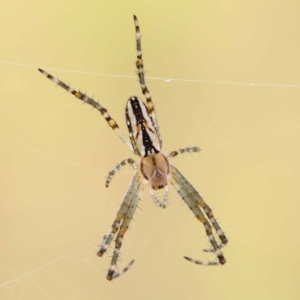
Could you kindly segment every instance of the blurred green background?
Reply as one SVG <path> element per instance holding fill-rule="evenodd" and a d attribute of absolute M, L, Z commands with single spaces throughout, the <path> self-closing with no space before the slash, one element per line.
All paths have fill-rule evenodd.
<path fill-rule="evenodd" d="M 265 300 L 300 299 L 299 285 L 300 271 L 299 212 L 300 208 L 299 161 L 300 145 L 300 58 L 300 1 L 294 1 L 72 1 L 0 0 L 0 206 L 0 239 L 0 299 L 222 299 Z M 108 190 L 104 185 L 107 172 L 119 161 L 133 155 L 111 130 L 100 115 L 43 77 L 35 68 L 40 67 L 64 81 L 98 99 L 109 111 L 127 135 L 124 114 L 125 103 L 130 95 L 142 96 L 135 72 L 135 39 L 132 14 L 137 14 L 140 22 L 147 80 L 156 108 L 166 153 L 177 148 L 196 145 L 202 148 L 201 154 L 180 156 L 173 162 L 188 178 L 214 210 L 215 215 L 230 240 L 224 251 L 228 263 L 221 267 L 204 267 L 192 264 L 183 259 L 183 254 L 200 259 L 214 259 L 214 255 L 202 252 L 209 244 L 203 228 L 171 187 L 169 207 L 165 210 L 157 208 L 146 191 L 132 226 L 123 240 L 121 268 L 135 257 L 136 262 L 127 274 L 110 283 L 105 278 L 113 248 L 102 259 L 95 255 L 104 234 L 108 232 L 133 173 L 129 166 L 117 174 Z"/>

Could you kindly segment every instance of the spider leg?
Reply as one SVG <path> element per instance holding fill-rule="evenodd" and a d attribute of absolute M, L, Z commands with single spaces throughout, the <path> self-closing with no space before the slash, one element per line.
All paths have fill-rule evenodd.
<path fill-rule="evenodd" d="M 203 199 L 197 191 L 189 184 L 187 182 L 183 176 L 179 176 L 180 179 L 181 177 L 181 183 L 186 186 L 187 190 L 192 190 L 191 197 L 193 197 L 197 203 L 204 211 L 206 215 L 209 219 L 211 223 L 216 231 L 219 237 L 222 242 L 222 244 L 227 244 L 228 240 L 214 217 L 214 216 L 210 207 L 205 203 Z M 170 152 L 166 158 L 171 159 L 175 157 L 180 154 L 186 153 L 187 152 L 191 153 L 200 151 L 200 147 L 189 147 L 185 148 L 181 148 L 177 150 Z M 208 251 L 206 252 L 210 252 L 212 251 Z"/>
<path fill-rule="evenodd" d="M 139 185 L 139 183 L 134 176 L 130 184 L 121 204 L 117 213 L 117 215 L 112 225 L 112 228 L 110 232 L 104 236 L 102 242 L 98 251 L 97 254 L 101 258 L 105 252 L 118 231 L 120 227 L 121 222 L 125 216 L 131 204 L 132 200 L 136 193 L 136 191 Z"/>
<path fill-rule="evenodd" d="M 178 193 L 194 214 L 199 221 L 203 223 L 206 233 L 211 244 L 218 258 L 219 262 L 202 261 L 196 260 L 190 258 L 185 256 L 184 258 L 190 261 L 198 264 L 207 265 L 225 264 L 226 260 L 222 253 L 222 252 L 213 235 L 211 225 L 202 212 L 197 201 L 194 198 L 195 193 L 200 196 L 194 188 L 178 170 L 178 169 L 171 165 L 170 164 L 171 183 L 174 187 Z"/>
<path fill-rule="evenodd" d="M 211 246 L 210 248 L 203 249 L 204 252 L 214 252 L 214 250 Z M 225 245 L 226 244 L 221 243 L 218 245 L 219 249 L 223 248 Z"/>
<path fill-rule="evenodd" d="M 155 114 L 155 110 L 154 105 L 152 101 L 150 93 L 146 85 L 144 71 L 144 65 L 142 57 L 141 40 L 140 28 L 139 25 L 137 17 L 135 15 L 133 16 L 134 20 L 136 35 L 136 46 L 137 58 L 136 65 L 139 82 L 141 86 L 142 92 L 146 99 L 146 103 L 147 109 L 151 118 L 153 119 L 155 130 L 159 139 L 160 145 L 161 148 L 162 146 L 162 139 L 159 130 L 158 122 Z"/>
<path fill-rule="evenodd" d="M 129 264 L 126 266 L 120 271 L 116 273 L 114 273 L 112 278 L 114 279 L 119 277 L 123 274 L 128 271 L 129 268 L 133 265 L 134 261 L 135 260 L 131 260 Z"/>
<path fill-rule="evenodd" d="M 171 151 L 167 156 L 167 157 L 169 160 L 175 157 L 180 154 L 187 153 L 200 152 L 200 148 L 198 147 L 187 147 L 185 148 L 181 148 L 177 150 Z"/>
<path fill-rule="evenodd" d="M 107 178 L 106 183 L 106 187 L 108 187 L 113 177 L 121 168 L 127 164 L 129 164 L 131 165 L 133 169 L 137 169 L 138 167 L 137 163 L 131 158 L 130 158 L 122 160 L 120 163 L 119 163 L 111 170 L 110 171 Z"/>
<path fill-rule="evenodd" d="M 206 215 L 209 219 L 222 243 L 220 244 L 223 245 L 227 244 L 228 240 L 224 233 L 215 219 L 211 209 L 204 201 L 202 197 L 197 193 L 198 194 L 193 195 L 196 199 L 197 203 L 204 211 Z M 220 246 L 219 247 L 220 249 Z"/>
<path fill-rule="evenodd" d="M 141 181 L 138 175 L 137 174 L 134 178 L 134 179 L 137 183 L 137 188 L 132 194 L 130 198 L 130 204 L 128 210 L 124 213 L 124 217 L 120 226 L 118 234 L 115 240 L 115 246 L 112 257 L 110 266 L 106 278 L 109 280 L 119 277 L 122 273 L 126 272 L 128 268 L 132 265 L 133 261 L 130 262 L 122 271 L 118 272 L 115 271 L 117 262 L 119 257 L 121 246 L 122 248 L 122 242 L 125 234 L 129 227 L 130 223 L 132 219 L 141 197 L 145 186 Z"/>
<path fill-rule="evenodd" d="M 131 151 L 135 153 L 135 152 L 131 144 L 126 138 L 121 131 L 118 125 L 115 120 L 111 118 L 107 110 L 97 102 L 85 94 L 84 94 L 79 91 L 77 91 L 63 82 L 49 74 L 43 70 L 42 69 L 38 69 L 42 74 L 55 83 L 64 89 L 68 92 L 72 94 L 77 98 L 90 105 L 97 109 L 102 115 L 104 117 L 108 124 L 115 132 L 119 137 L 127 146 Z"/>
<path fill-rule="evenodd" d="M 160 207 L 165 208 L 168 204 L 168 199 L 169 189 L 167 185 L 166 185 L 164 189 L 165 189 L 164 198 L 163 196 L 163 201 L 161 202 L 156 196 L 152 188 L 149 185 L 149 192 L 155 204 Z"/>
<path fill-rule="evenodd" d="M 215 218 L 210 207 L 208 206 L 200 195 L 195 189 L 186 179 L 179 171 L 180 170 L 176 169 L 176 178 L 177 178 L 188 193 L 189 197 L 191 197 L 204 211 L 214 228 L 216 232 L 222 243 L 223 244 L 227 244 L 228 240 Z"/>
<path fill-rule="evenodd" d="M 220 265 L 220 262 L 218 261 L 205 261 L 193 259 L 189 257 L 185 256 L 184 257 L 185 259 L 196 264 L 198 264 L 206 266 Z"/>

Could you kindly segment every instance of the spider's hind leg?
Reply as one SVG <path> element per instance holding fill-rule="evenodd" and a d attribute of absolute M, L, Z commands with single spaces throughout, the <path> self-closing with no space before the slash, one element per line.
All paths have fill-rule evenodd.
<path fill-rule="evenodd" d="M 141 39 L 140 29 L 137 17 L 134 14 L 134 20 L 136 36 L 136 52 L 137 56 L 136 65 L 138 77 L 142 92 L 146 99 L 146 105 L 148 112 L 152 119 L 154 123 L 155 130 L 159 139 L 160 145 L 161 147 L 162 145 L 162 139 L 159 130 L 158 122 L 156 117 L 154 105 L 148 88 L 146 84 L 145 79 L 144 64 L 142 56 Z"/>
<path fill-rule="evenodd" d="M 52 75 L 41 69 L 38 69 L 42 74 L 55 83 L 61 87 L 66 91 L 73 95 L 77 98 L 86 103 L 90 105 L 99 111 L 104 118 L 108 124 L 115 132 L 131 151 L 135 153 L 134 149 L 133 149 L 131 144 L 123 134 L 115 120 L 110 116 L 106 108 L 103 107 L 100 103 L 95 101 L 94 99 L 89 97 L 88 95 L 81 93 L 81 92 L 74 89 L 57 78 L 53 77 Z"/>

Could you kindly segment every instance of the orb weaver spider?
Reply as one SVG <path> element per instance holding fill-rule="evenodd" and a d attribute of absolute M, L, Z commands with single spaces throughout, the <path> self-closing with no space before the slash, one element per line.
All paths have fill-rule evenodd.
<path fill-rule="evenodd" d="M 138 163 L 131 158 L 125 159 L 120 162 L 110 171 L 106 181 L 106 187 L 108 187 L 114 175 L 124 166 L 128 164 L 136 170 L 131 182 L 118 211 L 110 232 L 104 236 L 97 255 L 101 257 L 106 251 L 111 242 L 115 237 L 115 246 L 106 278 L 109 280 L 115 279 L 127 271 L 134 262 L 134 259 L 124 268 L 117 273 L 116 266 L 118 260 L 123 239 L 135 212 L 145 187 L 148 186 L 150 194 L 155 204 L 165 209 L 168 203 L 169 183 L 172 185 L 199 221 L 203 223 L 206 233 L 213 248 L 203 250 L 207 252 L 213 252 L 218 256 L 218 261 L 208 261 L 196 260 L 185 256 L 183 257 L 189 261 L 202 265 L 214 265 L 225 264 L 226 261 L 222 253 L 221 249 L 228 241 L 228 240 L 213 215 L 212 211 L 200 195 L 176 167 L 170 164 L 170 160 L 180 154 L 188 152 L 199 152 L 201 148 L 195 147 L 191 147 L 183 148 L 173 151 L 166 155 L 161 152 L 162 142 L 154 107 L 150 93 L 146 85 L 144 71 L 144 65 L 142 57 L 140 29 L 136 15 L 134 19 L 136 38 L 136 48 L 137 56 L 136 65 L 139 82 L 141 86 L 142 92 L 146 99 L 145 103 L 137 97 L 132 96 L 128 99 L 125 110 L 126 118 L 126 123 L 129 131 L 130 143 L 122 133 L 115 120 L 111 118 L 107 110 L 100 104 L 85 94 L 75 90 L 58 79 L 41 69 L 38 70 L 49 79 L 79 99 L 97 109 L 105 119 L 108 124 L 131 151 L 140 158 Z M 164 189 L 164 196 L 161 202 L 153 191 L 159 189 Z M 221 241 L 220 245 L 217 243 L 212 231 L 213 227 Z"/>

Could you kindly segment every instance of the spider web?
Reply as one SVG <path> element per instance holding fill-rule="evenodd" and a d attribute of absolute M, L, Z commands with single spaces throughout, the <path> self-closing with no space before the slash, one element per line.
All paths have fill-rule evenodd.
<path fill-rule="evenodd" d="M 36 286 L 36 297 L 42 299 L 56 299 L 55 294 L 47 290 L 43 286 L 45 278 L 51 282 L 53 287 L 59 287 L 60 294 L 58 298 L 63 295 L 69 299 L 85 298 L 88 293 L 104 284 L 106 280 L 104 279 L 105 273 L 103 269 L 103 264 L 108 265 L 109 259 L 94 262 L 96 245 L 100 243 L 101 237 L 97 235 L 83 242 L 83 245 L 71 251 L 59 255 L 54 259 L 48 261 L 35 268 L 22 272 L 0 268 L 3 280 L 0 286 L 2 294 L 0 298 L 7 299 L 21 299 L 26 296 L 26 291 L 30 285 Z M 237 145 L 246 141 L 253 140 L 254 143 L 260 138 L 270 135 L 282 135 L 295 133 L 299 133 L 300 123 L 294 122 L 275 122 L 271 123 L 249 122 L 221 122 L 214 120 L 199 133 L 199 141 L 207 145 L 202 150 L 217 148 L 221 157 L 224 157 L 226 151 L 221 147 Z M 52 156 L 57 158 L 66 165 L 70 165 L 74 167 L 82 170 L 89 175 L 101 177 L 103 182 L 106 174 L 105 170 L 96 170 L 75 161 L 61 154 L 44 151 L 34 147 L 22 146 L 22 141 L 44 126 L 48 123 L 55 122 L 55 118 L 60 114 L 68 110 L 77 103 L 74 101 L 50 115 L 43 121 L 36 124 L 17 138 L 2 146 L 0 151 L 11 151 L 11 149 L 17 149 L 46 157 Z M 57 270 L 57 265 L 64 265 L 68 268 L 77 272 L 82 270 L 93 275 L 93 281 L 86 285 L 80 288 L 74 282 L 70 282 L 61 275 Z M 165 216 L 165 211 L 157 211 L 158 216 L 151 228 L 147 233 L 142 244 L 130 254 L 137 260 Z M 256 86 L 279 88 L 300 88 L 300 86 L 284 85 L 229 82 L 206 82 L 208 83 L 234 85 L 243 85 L 248 88 Z M 227 129 L 223 131 L 223 138 L 216 143 L 212 142 L 206 143 L 213 131 L 217 131 L 223 126 Z M 106 77 L 100 84 L 90 90 L 91 93 L 98 88 L 102 87 L 115 77 L 125 78 L 129 76 L 94 74 Z M 152 80 L 158 80 L 168 84 L 174 81 L 199 83 L 203 83 L 206 81 L 188 80 L 183 80 L 168 78 L 152 78 Z M 186 165 L 185 170 L 190 170 L 197 171 L 192 167 L 198 155 L 182 159 Z M 36 72 L 36 67 L 30 66 L 26 66 L 11 62 L 7 62 L 1 61 L 3 69 L 8 65 L 12 65 L 16 68 L 22 67 L 31 68 Z M 11 99 L 7 99 L 2 106 L 2 113 L 5 113 L 5 107 L 9 106 L 10 102 L 14 100 L 13 94 Z M 34 75 L 28 71 L 29 78 L 24 81 L 24 88 L 30 84 Z M 119 203 L 115 202 L 111 204 L 110 200 L 108 204 L 111 211 L 115 211 Z M 115 177 L 122 177 L 127 174 L 133 175 L 132 171 L 122 170 L 122 172 Z M 136 248 L 132 243 L 129 238 L 127 249 Z M 238 135 L 231 138 L 229 138 L 234 133 Z M 184 146 L 190 145 L 185 141 Z M 105 233 L 104 227 L 100 232 Z M 120 178 L 113 181 L 120 181 Z M 81 74 L 86 72 L 77 72 Z M 243 127 L 242 131 L 239 127 Z"/>
<path fill-rule="evenodd" d="M 101 118 L 96 118 L 97 113 L 57 89 L 48 81 L 42 79 L 36 69 L 40 67 L 76 88 L 85 87 L 89 95 L 96 95 L 126 133 L 123 118 L 124 95 L 140 94 L 135 75 L 130 74 L 102 73 L 32 65 L 4 58 L 0 63 L 1 76 L 6 80 L 1 87 L 4 97 L 0 104 L 1 128 L 7 128 L 1 134 L 0 152 L 3 156 L 1 215 L 2 219 L 1 236 L 3 243 L 0 268 L 0 299 L 96 299 L 107 297 L 114 299 L 139 299 L 168 298 L 172 292 L 162 293 L 164 287 L 178 294 L 178 298 L 191 295 L 173 278 L 183 278 L 192 271 L 193 279 L 184 279 L 184 285 L 189 288 L 200 279 L 204 282 L 204 291 L 217 278 L 224 281 L 224 275 L 205 268 L 205 273 L 181 260 L 182 255 L 190 253 L 191 257 L 214 259 L 213 255 L 201 253 L 201 249 L 209 246 L 203 230 L 175 193 L 171 191 L 169 207 L 165 210 L 156 209 L 146 191 L 135 219 L 124 239 L 120 269 L 131 259 L 137 260 L 131 270 L 111 285 L 105 279 L 112 249 L 100 260 L 95 253 L 103 235 L 107 232 L 133 173 L 128 167 L 115 176 L 108 190 L 103 187 L 109 169 L 117 162 L 131 155 Z M 257 276 L 239 256 L 242 251 L 248 255 L 250 263 L 263 262 L 270 253 L 261 247 L 266 238 L 279 251 L 297 249 L 298 243 L 290 241 L 288 236 L 281 237 L 281 242 L 276 241 L 278 229 L 286 223 L 291 227 L 298 228 L 291 220 L 297 215 L 290 212 L 288 219 L 279 219 L 273 233 L 273 218 L 267 214 L 272 201 L 278 203 L 288 194 L 292 200 L 289 204 L 292 211 L 297 211 L 297 180 L 299 141 L 299 97 L 300 85 L 291 83 L 285 84 L 269 83 L 263 80 L 254 81 L 200 80 L 198 76 L 179 78 L 174 70 L 169 73 L 175 76 L 152 76 L 161 73 L 152 71 L 147 78 L 158 113 L 158 120 L 161 128 L 165 152 L 183 147 L 196 145 L 201 147 L 203 153 L 178 157 L 174 163 L 201 192 L 223 222 L 220 226 L 229 231 L 230 246 L 224 251 L 232 265 L 228 272 L 236 273 L 239 267 L 246 270 L 235 283 L 249 282 Z M 282 284 L 282 292 L 288 288 L 293 296 L 295 271 L 287 271 L 290 283 Z M 261 268 L 262 278 L 259 288 L 267 285 L 268 268 Z M 257 190 L 251 191 L 253 185 L 261 187 L 266 194 L 255 199 Z M 147 291 L 147 285 L 131 285 L 140 280 L 147 283 L 152 282 L 154 289 Z M 264 232 L 252 226 L 251 220 L 265 228 Z M 221 287 L 225 299 L 230 299 L 225 290 Z M 266 288 L 263 292 L 267 300 L 270 295 Z M 250 204 L 247 212 L 243 211 L 246 202 Z M 156 283 L 156 279 L 164 282 L 161 288 Z M 240 225 L 242 234 L 236 231 L 236 224 Z M 291 266 L 283 257 L 280 262 Z M 147 70 L 154 63 L 147 61 Z M 17 86 L 13 81 L 18 76 Z M 271 262 L 267 267 L 272 271 Z M 277 282 L 277 276 L 271 283 Z"/>
<path fill-rule="evenodd" d="M 78 248 L 45 263 L 35 268 L 25 272 L 18 272 L 1 268 L 2 276 L 12 278 L 2 282 L 0 286 L 2 290 L 1 298 L 8 299 L 23 298 L 24 288 L 25 285 L 31 284 L 36 285 L 38 297 L 49 299 L 54 299 L 50 292 L 44 289 L 38 278 L 41 271 L 47 274 L 47 280 L 51 280 L 58 285 L 60 285 L 68 290 L 70 299 L 74 299 L 82 297 L 92 289 L 102 284 L 106 281 L 104 278 L 105 272 L 95 267 L 90 259 L 95 256 L 95 245 L 100 243 L 99 235 L 91 239 L 86 243 Z M 85 166 L 60 154 L 42 150 L 31 147 L 27 147 L 22 146 L 22 140 L 33 134 L 48 123 L 53 121 L 58 115 L 70 109 L 76 102 L 73 102 L 51 115 L 28 130 L 15 139 L 6 144 L 2 144 L 0 150 L 4 152 L 8 149 L 15 148 L 23 151 L 46 157 L 52 156 L 58 158 L 63 161 L 66 165 L 70 165 L 88 172 L 92 175 L 98 174 L 104 182 L 107 171 L 93 169 Z M 83 289 L 74 288 L 71 284 L 66 282 L 58 275 L 50 270 L 58 264 L 70 261 L 74 263 L 78 262 L 91 272 L 96 272 L 93 284 Z M 154 224 L 144 239 L 143 243 L 138 249 L 134 258 L 137 259 L 140 255 L 163 218 L 165 213 L 162 211 Z M 7 61 L 0 61 L 3 65 L 1 66 L 9 65 L 22 68 L 23 67 L 34 70 L 31 75 L 29 70 L 29 76 L 20 86 L 25 89 L 30 83 L 37 69 L 36 67 Z M 116 77 L 125 78 L 136 78 L 133 76 L 128 76 L 101 74 L 93 74 L 106 77 L 102 82 L 95 87 L 89 90 L 90 93 L 97 89 Z M 3 114 L 14 98 L 12 94 L 11 97 L 5 100 L 1 107 Z M 60 70 L 57 71 L 69 72 L 81 74 L 88 74 L 88 72 L 83 72 Z M 165 82 L 171 82 L 173 79 L 155 78 L 151 79 L 162 80 Z M 128 174 L 132 176 L 133 172 L 122 170 L 122 173 L 117 175 Z M 110 203 L 109 204 L 112 211 L 116 211 L 116 206 Z M 197 155 L 189 161 L 190 168 Z M 47 67 L 47 70 L 54 70 Z M 99 277 L 103 278 L 99 281 Z"/>

